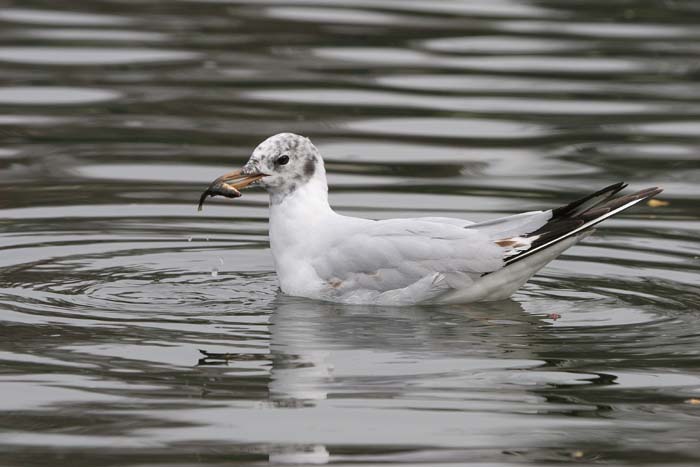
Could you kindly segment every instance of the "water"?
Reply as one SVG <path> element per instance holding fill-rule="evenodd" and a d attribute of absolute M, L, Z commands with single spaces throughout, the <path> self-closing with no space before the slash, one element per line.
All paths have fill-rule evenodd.
<path fill-rule="evenodd" d="M 0 465 L 219 465 L 263 463 L 375 465 L 657 464 L 696 465 L 700 460 L 700 274 L 700 48 L 700 9 L 695 1 L 451 1 L 121 1 L 61 2 L 4 0 L 0 10 Z M 251 191 L 238 200 L 213 200 L 197 214 L 197 196 L 211 179 L 242 164 L 258 141 L 283 130 L 311 136 L 327 159 L 333 204 L 343 213 L 376 218 L 445 215 L 478 220 L 557 205 L 621 179 L 638 189 L 663 185 L 665 206 L 641 206 L 605 223 L 596 234 L 555 261 L 508 302 L 464 306 L 397 308 L 350 307 L 280 296 L 267 244 L 267 203 L 264 193 Z"/>

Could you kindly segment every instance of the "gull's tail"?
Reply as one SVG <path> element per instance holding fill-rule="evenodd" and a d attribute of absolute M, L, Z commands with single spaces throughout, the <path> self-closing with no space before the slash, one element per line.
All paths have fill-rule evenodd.
<path fill-rule="evenodd" d="M 509 297 L 539 270 L 566 250 L 591 233 L 594 226 L 606 219 L 638 203 L 659 194 L 663 190 L 657 187 L 645 189 L 629 195 L 614 197 L 617 193 L 627 186 L 623 183 L 617 183 L 569 204 L 550 211 L 536 211 L 471 225 L 465 227 L 479 230 L 492 238 L 495 243 L 504 248 L 504 268 L 482 275 L 472 286 L 452 291 L 439 298 L 440 303 L 464 303 L 468 302 L 501 300 Z"/>
<path fill-rule="evenodd" d="M 569 204 L 553 210 L 551 218 L 542 226 L 536 230 L 519 236 L 525 239 L 531 239 L 528 248 L 511 255 L 504 260 L 507 265 L 514 263 L 576 235 L 583 233 L 609 217 L 621 212 L 642 201 L 654 197 L 664 190 L 657 187 L 648 188 L 629 195 L 614 197 L 619 191 L 625 188 L 627 184 L 619 182 Z"/>

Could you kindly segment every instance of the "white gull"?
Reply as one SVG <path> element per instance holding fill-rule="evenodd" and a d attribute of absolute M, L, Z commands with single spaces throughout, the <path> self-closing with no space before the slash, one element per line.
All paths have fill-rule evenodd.
<path fill-rule="evenodd" d="M 280 133 L 259 144 L 243 168 L 219 177 L 202 196 L 200 204 L 208 196 L 240 197 L 239 189 L 258 184 L 270 194 L 270 243 L 281 290 L 290 295 L 351 304 L 402 305 L 425 303 L 463 303 L 499 300 L 509 297 L 540 269 L 564 251 L 592 232 L 592 227 L 605 219 L 661 192 L 659 188 L 654 187 L 625 196 L 613 197 L 627 185 L 617 183 L 557 209 L 529 212 L 478 223 L 456 218 L 434 217 L 375 220 L 346 216 L 336 213 L 329 204 L 325 166 L 320 153 L 308 138 L 290 133 Z"/>

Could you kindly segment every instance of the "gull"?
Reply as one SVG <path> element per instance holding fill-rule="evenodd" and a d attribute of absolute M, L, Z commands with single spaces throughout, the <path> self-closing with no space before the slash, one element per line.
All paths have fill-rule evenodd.
<path fill-rule="evenodd" d="M 308 138 L 291 133 L 281 133 L 268 138 L 257 146 L 243 168 L 218 177 L 201 196 L 200 209 L 207 196 L 239 197 L 241 189 L 255 184 L 269 192 L 269 240 L 281 291 L 289 295 L 350 304 L 391 305 L 409 305 L 429 303 L 451 304 L 501 300 L 508 298 L 545 265 L 592 232 L 595 225 L 616 214 L 660 193 L 662 189 L 655 187 L 624 196 L 615 197 L 627 184 L 617 183 L 556 209 L 533 211 L 476 223 L 462 219 L 443 217 L 402 218 L 375 220 L 337 214 L 329 204 L 325 165 L 320 153 Z"/>

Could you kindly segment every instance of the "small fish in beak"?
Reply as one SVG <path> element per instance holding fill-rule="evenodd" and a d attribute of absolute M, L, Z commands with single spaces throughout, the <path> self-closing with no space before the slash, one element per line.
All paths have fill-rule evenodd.
<path fill-rule="evenodd" d="M 198 211 L 202 210 L 203 204 L 207 197 L 222 196 L 229 198 L 237 198 L 242 196 L 239 190 L 243 189 L 255 182 L 266 176 L 266 174 L 243 174 L 241 169 L 225 174 L 214 180 L 200 196 L 198 207 Z"/>

